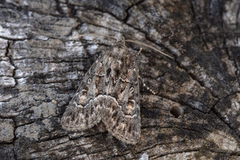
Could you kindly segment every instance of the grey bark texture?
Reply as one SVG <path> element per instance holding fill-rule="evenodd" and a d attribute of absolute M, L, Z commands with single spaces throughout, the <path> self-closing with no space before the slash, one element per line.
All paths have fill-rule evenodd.
<path fill-rule="evenodd" d="M 240 78 L 240 25 L 240 2 L 236 0 L 190 0 L 186 1 L 174 0 L 138 0 L 53 0 L 0 0 L 0 7 L 0 160 L 21 159 L 147 159 L 240 159 L 240 90 L 239 86 Z M 142 47 L 143 49 L 137 59 L 138 66 L 140 71 L 141 135 L 139 142 L 135 145 L 126 144 L 113 137 L 106 131 L 101 123 L 94 127 L 81 132 L 68 132 L 61 128 L 60 121 L 61 117 L 73 95 L 76 91 L 84 75 L 99 55 L 107 51 L 112 42 L 106 37 L 79 37 L 86 33 L 96 33 L 136 40 L 149 44 L 170 55 L 175 58 L 170 59 L 149 48 L 130 43 L 126 43 L 129 49 L 136 52 Z"/>

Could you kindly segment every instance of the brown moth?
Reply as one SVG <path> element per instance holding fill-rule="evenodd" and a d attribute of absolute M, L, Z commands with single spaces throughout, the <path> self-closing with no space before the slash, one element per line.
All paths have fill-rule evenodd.
<path fill-rule="evenodd" d="M 136 144 L 140 137 L 140 113 L 139 90 L 139 70 L 135 61 L 136 55 L 129 51 L 123 42 L 119 42 L 114 46 L 112 47 L 111 51 L 106 54 L 102 54 L 94 63 L 84 77 L 77 91 L 73 97 L 61 119 L 61 124 L 64 129 L 71 131 L 82 131 L 92 127 L 101 121 L 105 124 L 107 130 L 118 139 L 129 144 Z M 132 40 L 125 40 L 125 42 L 133 42 L 150 48 L 168 57 L 174 58 L 153 47 L 141 42 Z M 103 36 L 116 39 L 114 37 L 98 34 L 84 34 L 86 35 Z M 153 93 L 148 87 L 146 88 Z"/>
<path fill-rule="evenodd" d="M 135 61 L 136 54 L 131 53 L 125 45 L 121 42 L 112 47 L 112 50 L 106 54 L 102 54 L 94 63 L 84 77 L 77 91 L 73 97 L 61 119 L 61 125 L 65 130 L 74 131 L 82 131 L 92 127 L 101 121 L 104 123 L 108 132 L 118 139 L 129 144 L 136 144 L 140 137 L 140 113 L 139 90 L 139 80 L 138 82 L 139 72 L 138 67 Z"/>

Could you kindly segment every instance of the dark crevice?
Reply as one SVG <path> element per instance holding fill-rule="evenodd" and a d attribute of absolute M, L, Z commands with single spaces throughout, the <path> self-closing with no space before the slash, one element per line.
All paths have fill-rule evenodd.
<path fill-rule="evenodd" d="M 128 13 L 130 9 L 134 7 L 134 6 L 138 6 L 140 4 L 144 2 L 144 0 L 140 0 L 140 1 L 134 4 L 133 4 L 126 9 L 126 11 L 127 15 L 123 21 L 126 25 L 127 23 L 125 22 L 127 22 L 130 16 L 130 14 Z"/>
<path fill-rule="evenodd" d="M 205 38 L 206 34 L 203 34 L 201 35 L 202 41 L 206 47 L 207 50 L 210 50 L 209 46 L 207 44 L 206 39 L 205 41 L 206 36 Z"/>
<path fill-rule="evenodd" d="M 86 135 L 82 135 L 78 137 L 74 138 L 71 138 L 69 135 L 69 134 L 74 133 L 76 133 L 76 131 L 68 131 L 68 133 L 69 140 L 75 140 L 83 137 L 88 138 L 95 137 L 99 135 L 101 135 L 105 133 L 109 133 L 107 131 L 103 133 L 104 132 L 100 132 Z M 86 144 L 90 144 L 92 143 L 88 143 Z"/>
<path fill-rule="evenodd" d="M 143 152 L 151 149 L 157 146 L 157 145 L 161 145 L 160 144 L 156 142 L 156 143 L 151 145 L 151 146 L 146 147 L 143 149 L 138 151 L 137 154 L 139 154 Z M 172 144 L 170 143 L 163 143 L 166 144 Z"/>
<path fill-rule="evenodd" d="M 129 15 L 128 11 L 134 6 L 136 5 L 133 4 L 127 8 L 126 11 L 127 16 L 122 20 L 125 24 L 126 24 L 126 23 L 128 20 L 130 15 Z"/>
<path fill-rule="evenodd" d="M 233 56 L 231 60 L 231 57 L 229 52 L 229 48 L 226 48 L 225 51 L 227 55 L 229 60 L 232 61 L 233 61 L 235 69 L 236 69 L 235 74 L 236 77 L 239 78 L 238 74 L 239 70 L 239 68 L 238 68 L 236 60 L 235 60 Z M 228 46 L 226 44 L 226 37 L 224 37 L 224 43 L 223 41 L 224 46 Z"/>
<path fill-rule="evenodd" d="M 220 11 L 220 14 L 219 14 L 221 18 L 220 20 L 221 22 L 220 21 L 221 25 L 221 29 L 223 32 L 224 28 L 224 24 L 223 15 L 224 10 L 223 6 L 227 4 L 225 4 L 221 3 L 224 5 L 221 5 L 219 13 Z M 220 3 L 223 2 L 222 0 Z M 226 3 L 226 2 L 225 1 L 225 3 Z"/>
<path fill-rule="evenodd" d="M 214 113 L 224 124 L 228 126 L 229 129 L 233 131 L 238 135 L 239 134 L 237 134 L 235 129 L 231 127 L 231 125 L 225 121 L 221 114 L 213 107 L 212 109 L 212 113 Z"/>
<path fill-rule="evenodd" d="M 200 112 L 201 113 L 205 114 L 208 113 L 204 111 L 197 108 L 194 108 L 186 102 L 180 100 L 179 102 L 178 100 L 178 102 L 171 99 L 170 100 L 177 103 L 178 103 L 182 105 L 184 105 L 192 109 L 192 110 L 196 110 Z M 184 114 L 184 113 L 183 112 L 183 114 Z"/>
<path fill-rule="evenodd" d="M 236 29 L 239 29 L 239 23 L 238 19 L 240 19 L 239 17 L 240 13 L 240 4 L 238 4 L 238 8 L 236 16 Z"/>
<path fill-rule="evenodd" d="M 52 137 L 44 140 L 41 140 L 37 142 L 47 142 L 52 140 L 58 140 L 66 137 L 70 138 L 68 136 L 67 130 L 66 133 L 62 135 L 60 135 L 56 137 L 56 136 L 55 137 Z M 63 142 L 63 143 L 59 143 L 58 145 L 63 144 L 63 143 L 66 143 L 66 142 Z M 69 142 L 67 141 L 67 142 Z"/>
<path fill-rule="evenodd" d="M 196 19 L 196 15 L 194 7 L 192 0 L 189 0 L 189 2 L 191 6 L 192 7 L 190 7 L 192 12 L 193 18 L 195 21 Z"/>
<path fill-rule="evenodd" d="M 78 22 L 81 24 L 79 24 L 75 27 L 71 28 L 68 34 L 66 34 L 66 37 L 71 37 L 69 36 L 73 35 L 74 30 L 75 31 L 79 31 L 77 30 L 82 26 L 81 23 L 82 22 Z"/>
<path fill-rule="evenodd" d="M 205 121 L 207 117 L 211 112 L 215 114 L 217 118 L 218 117 L 226 126 L 228 126 L 229 129 L 233 131 L 238 135 L 237 131 L 235 131 L 237 130 L 233 128 L 229 123 L 224 120 L 223 115 L 220 114 L 216 109 L 217 108 L 215 108 L 218 103 L 220 103 L 221 100 L 229 97 L 230 96 L 237 94 L 236 93 L 240 93 L 240 92 L 236 92 L 232 94 L 227 95 L 227 96 L 220 99 L 210 108 L 210 110 L 206 115 L 204 119 Z"/>
<path fill-rule="evenodd" d="M 203 34 L 201 28 L 199 24 L 195 25 L 197 26 L 197 30 L 199 31 L 199 35 L 202 35 Z"/>
<path fill-rule="evenodd" d="M 198 81 L 197 76 L 196 76 L 192 73 L 190 73 L 185 70 L 193 80 L 197 81 L 200 85 L 201 87 L 205 87 L 204 82 L 202 81 Z M 180 64 L 179 63 L 179 65 L 180 65 Z"/>
<path fill-rule="evenodd" d="M 61 6 L 60 7 L 61 2 L 60 4 L 59 0 L 55 0 L 56 4 L 56 10 L 61 14 L 59 15 L 66 16 Z"/>
<path fill-rule="evenodd" d="M 29 38 L 19 38 L 5 37 L 0 35 L 0 38 L 7 40 L 18 41 L 22 41 L 29 40 Z"/>
<path fill-rule="evenodd" d="M 11 115 L 13 116 L 7 115 L 9 116 L 4 116 L 0 114 L 0 119 L 11 119 L 16 117 L 18 115 Z M 0 102 L 4 102 L 5 101 L 0 101 Z"/>
<path fill-rule="evenodd" d="M 0 145 L 9 145 L 15 143 L 13 141 L 9 142 L 2 141 L 1 140 Z"/>
<path fill-rule="evenodd" d="M 9 53 L 9 51 L 11 44 L 8 40 L 7 44 L 8 43 L 6 50 L 6 57 L 8 57 L 11 65 L 14 67 L 13 72 L 12 78 L 13 77 L 15 82 L 15 86 L 19 85 L 18 84 L 18 83 L 15 78 L 16 72 L 17 67 L 15 66 L 13 60 L 12 61 L 12 57 Z"/>
<path fill-rule="evenodd" d="M 227 126 L 229 126 L 227 127 L 237 135 L 239 135 L 239 133 L 237 133 L 236 129 L 233 128 L 229 123 L 224 120 L 223 115 L 222 115 L 216 110 L 215 106 L 211 109 L 212 113 L 214 113 L 216 116 L 217 117 Z"/>
<path fill-rule="evenodd" d="M 138 2 L 133 5 L 137 6 L 140 5 L 142 3 L 146 1 L 142 0 L 139 0 Z"/>
<path fill-rule="evenodd" d="M 69 14 L 69 17 L 76 18 L 75 15 L 76 17 L 76 8 L 75 10 L 74 5 L 69 4 L 69 0 L 66 0 L 67 7 L 71 10 L 70 11 L 68 14 Z"/>
<path fill-rule="evenodd" d="M 14 98 L 18 96 L 19 90 L 17 88 L 13 87 L 0 87 L 0 95 L 9 94 L 13 96 L 14 97 L 9 98 L 11 99 Z M 8 102 L 9 100 L 9 99 L 4 101 L 0 99 L 0 102 Z"/>
<path fill-rule="evenodd" d="M 181 65 L 178 61 L 175 61 L 178 67 L 182 69 L 187 73 L 188 73 L 189 76 L 195 81 L 199 83 L 201 87 L 205 87 L 208 92 L 214 97 L 218 99 L 217 95 L 213 94 L 215 93 L 211 91 L 212 90 L 205 86 L 205 85 L 203 81 L 200 81 L 196 78 L 198 77 L 193 74 L 188 72 L 187 68 L 186 68 L 182 66 Z"/>
<path fill-rule="evenodd" d="M 239 20 L 240 20 L 240 16 L 239 18 L 240 12 L 240 4 L 238 4 L 238 7 L 236 20 L 237 20 L 236 24 L 237 32 L 239 33 L 238 30 L 240 26 L 238 19 Z M 236 37 L 237 44 L 239 44 L 239 34 L 237 34 L 236 35 L 237 39 Z M 239 71 L 238 68 L 237 66 L 237 71 Z M 237 75 L 237 77 L 238 77 L 238 76 Z"/>
<path fill-rule="evenodd" d="M 75 26 L 77 27 L 72 27 L 72 28 L 68 34 L 65 36 L 67 37 L 71 36 L 73 32 L 73 31 L 78 30 L 83 22 L 82 21 L 80 18 L 76 17 L 77 10 L 75 9 L 74 5 L 69 4 L 68 0 L 66 2 L 67 6 L 69 9 L 69 14 L 68 12 L 69 16 L 69 17 L 77 19 L 77 21 L 79 24 Z"/>
<path fill-rule="evenodd" d="M 210 113 L 217 104 L 219 103 L 221 99 L 219 99 L 215 102 L 216 103 L 212 105 L 209 109 L 210 109 L 207 113 L 207 114 L 211 114 Z"/>
<path fill-rule="evenodd" d="M 141 126 L 141 129 L 154 129 L 152 128 L 157 129 L 155 128 L 164 129 L 179 129 L 193 132 L 200 133 L 201 135 L 202 131 L 201 133 L 202 130 L 197 130 L 194 128 L 187 128 L 181 127 L 179 126 L 184 126 L 179 124 L 178 123 L 178 127 L 176 124 L 173 128 L 172 126 L 167 127 L 163 127 L 159 125 L 160 126 L 156 125 L 146 126 Z"/>
<path fill-rule="evenodd" d="M 6 75 L 0 75 L 0 77 L 12 77 L 14 76 Z M 0 87 L 0 89 L 1 89 L 1 88 Z"/>
<path fill-rule="evenodd" d="M 229 156 L 240 156 L 240 152 L 238 151 L 229 151 L 229 150 L 225 152 L 223 151 L 217 151 L 210 148 L 209 147 L 209 151 L 213 152 L 211 153 L 223 154 L 228 157 L 225 158 L 227 159 L 231 159 Z M 238 157 L 234 157 L 236 158 Z"/>
<path fill-rule="evenodd" d="M 82 8 L 85 8 L 81 11 L 86 11 L 90 10 L 97 11 L 102 13 L 106 13 L 110 15 L 119 21 L 122 21 L 122 19 L 120 19 L 117 17 L 112 13 L 104 9 L 100 8 L 102 6 L 98 6 L 98 8 L 93 6 L 87 5 L 81 5 Z M 79 18 L 75 16 L 76 14 L 76 10 L 72 10 L 75 11 L 73 15 L 74 15 L 75 18 Z M 68 3 L 67 2 L 68 6 L 72 6 L 72 5 Z M 80 7 L 79 5 L 78 7 Z"/>

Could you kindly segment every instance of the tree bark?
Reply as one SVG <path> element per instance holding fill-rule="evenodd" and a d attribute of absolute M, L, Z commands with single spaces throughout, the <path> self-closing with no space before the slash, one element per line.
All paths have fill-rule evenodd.
<path fill-rule="evenodd" d="M 191 0 L 187 1 L 169 0 L 158 1 L 152 0 L 141 1 L 135 0 L 67 0 L 50 0 L 36 1 L 28 0 L 20 1 L 8 0 L 0 2 L 0 151 L 1 159 L 136 159 L 240 159 L 240 90 L 239 86 L 240 52 L 239 32 L 240 14 L 239 10 L 240 4 L 237 0 L 224 1 L 206 0 Z M 110 52 L 108 47 L 114 43 L 111 39 L 100 36 L 79 37 L 87 33 L 96 33 L 140 41 L 156 48 L 173 57 L 173 59 L 163 56 L 158 52 L 147 47 L 125 42 L 131 52 L 137 52 L 143 48 L 137 59 L 140 75 L 141 138 L 136 145 L 125 144 L 106 131 L 101 123 L 94 127 L 81 132 L 69 132 L 63 129 L 60 124 L 61 117 L 87 71 L 100 54 Z"/>

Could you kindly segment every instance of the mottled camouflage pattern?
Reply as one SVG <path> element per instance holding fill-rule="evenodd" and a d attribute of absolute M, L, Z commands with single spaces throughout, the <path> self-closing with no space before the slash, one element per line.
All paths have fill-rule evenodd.
<path fill-rule="evenodd" d="M 129 52 L 128 48 L 122 43 L 114 46 L 109 53 L 101 55 L 98 60 L 94 62 L 94 63 L 86 74 L 81 84 L 62 117 L 61 122 L 63 128 L 70 131 L 81 131 L 92 127 L 102 120 L 105 125 L 107 130 L 114 136 L 125 143 L 132 144 L 136 144 L 140 137 L 140 115 L 139 92 L 139 86 L 138 79 L 139 71 L 135 59 L 136 55 Z"/>

